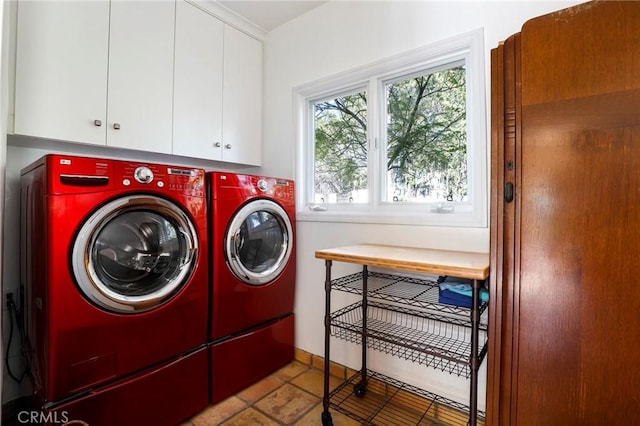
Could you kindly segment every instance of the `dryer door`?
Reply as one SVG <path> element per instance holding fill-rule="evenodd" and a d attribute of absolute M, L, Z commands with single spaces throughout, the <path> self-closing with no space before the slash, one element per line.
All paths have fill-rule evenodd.
<path fill-rule="evenodd" d="M 225 252 L 230 269 L 240 280 L 251 285 L 263 285 L 272 281 L 279 276 L 286 266 L 291 254 L 293 243 L 293 229 L 290 219 L 282 207 L 273 201 L 262 199 L 257 199 L 246 204 L 236 212 L 229 225 L 225 239 Z"/>
<path fill-rule="evenodd" d="M 198 241 L 194 225 L 186 214 L 176 205 L 162 198 L 146 195 L 132 195 L 116 199 L 99 208 L 86 220 L 76 236 L 71 253 L 71 264 L 76 281 L 84 296 L 100 307 L 113 312 L 134 313 L 150 310 L 167 302 L 185 286 L 191 276 L 197 259 Z"/>

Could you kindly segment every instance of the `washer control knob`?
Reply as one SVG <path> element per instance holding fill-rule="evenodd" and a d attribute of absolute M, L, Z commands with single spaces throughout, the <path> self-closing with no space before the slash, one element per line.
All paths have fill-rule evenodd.
<path fill-rule="evenodd" d="M 260 191 L 265 192 L 268 188 L 268 184 L 266 180 L 262 179 L 261 179 L 257 181 L 257 186 Z"/>
<path fill-rule="evenodd" d="M 149 183 L 153 180 L 154 176 L 153 173 L 148 167 L 144 166 L 139 166 L 134 172 L 134 177 L 137 182 L 145 184 Z"/>

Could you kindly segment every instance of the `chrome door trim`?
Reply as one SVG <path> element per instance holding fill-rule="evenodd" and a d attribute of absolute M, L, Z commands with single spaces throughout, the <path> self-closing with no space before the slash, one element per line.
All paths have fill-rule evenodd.
<path fill-rule="evenodd" d="M 292 252 L 293 242 L 293 230 L 291 222 L 285 210 L 279 205 L 273 201 L 265 199 L 257 199 L 246 204 L 235 213 L 227 228 L 227 232 L 225 236 L 225 252 L 229 268 L 237 277 L 247 284 L 257 286 L 263 285 L 272 281 L 278 277 L 287 265 Z M 245 267 L 239 257 L 236 241 L 238 241 L 241 227 L 247 218 L 252 214 L 260 211 L 265 211 L 274 216 L 283 230 L 284 228 L 284 235 L 283 248 L 277 260 L 273 266 L 259 273 L 252 271 Z"/>
<path fill-rule="evenodd" d="M 193 271 L 197 257 L 198 247 L 197 233 L 192 222 L 182 209 L 173 203 L 159 197 L 148 195 L 130 195 L 120 197 L 100 207 L 83 223 L 74 240 L 71 255 L 72 271 L 82 294 L 95 304 L 110 311 L 124 313 L 134 313 L 147 311 L 159 307 L 172 298 L 187 282 Z M 187 246 L 185 257 L 179 267 L 179 272 L 169 284 L 151 293 L 140 296 L 123 295 L 113 291 L 101 281 L 96 272 L 91 256 L 91 252 L 97 237 L 102 229 L 112 220 L 124 213 L 146 210 L 166 218 L 174 223 Z"/>

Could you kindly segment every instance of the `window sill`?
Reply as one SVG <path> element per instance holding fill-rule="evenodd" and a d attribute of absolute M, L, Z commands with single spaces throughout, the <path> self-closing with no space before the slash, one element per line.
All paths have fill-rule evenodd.
<path fill-rule="evenodd" d="M 301 222 L 351 223 L 366 224 L 375 224 L 419 226 L 460 227 L 483 228 L 487 227 L 486 215 L 474 215 L 470 213 L 425 213 L 421 214 L 401 213 L 392 214 L 384 213 L 358 212 L 332 211 L 313 212 L 304 210 L 296 212 L 296 221 Z"/>

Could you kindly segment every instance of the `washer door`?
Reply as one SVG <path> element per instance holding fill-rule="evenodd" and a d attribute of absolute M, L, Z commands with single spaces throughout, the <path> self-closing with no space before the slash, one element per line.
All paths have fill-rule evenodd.
<path fill-rule="evenodd" d="M 165 303 L 185 286 L 192 274 L 197 257 L 198 243 L 196 231 L 190 219 L 178 206 L 161 198 L 145 195 L 133 195 L 116 199 L 101 207 L 85 221 L 75 239 L 71 255 L 72 269 L 78 285 L 84 296 L 97 305 L 112 312 L 131 313 L 147 311 Z"/>
<path fill-rule="evenodd" d="M 238 210 L 230 222 L 225 239 L 225 252 L 230 269 L 240 280 L 251 285 L 263 285 L 272 281 L 277 278 L 286 266 L 292 252 L 293 230 L 289 218 L 283 208 L 273 201 L 260 199 L 248 203 Z"/>

